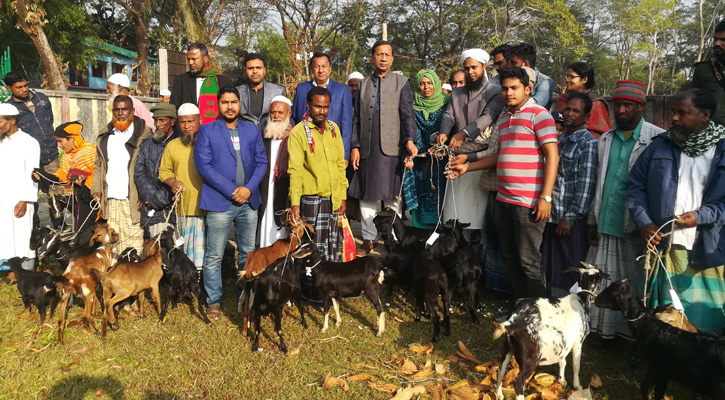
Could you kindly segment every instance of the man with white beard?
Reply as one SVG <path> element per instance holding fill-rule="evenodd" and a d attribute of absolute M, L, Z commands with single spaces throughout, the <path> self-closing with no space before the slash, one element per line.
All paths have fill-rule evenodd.
<path fill-rule="evenodd" d="M 267 171 L 260 186 L 260 190 L 262 197 L 262 204 L 259 211 L 261 219 L 259 239 L 261 247 L 269 246 L 279 239 L 287 236 L 287 229 L 279 229 L 282 215 L 277 215 L 277 212 L 288 208 L 289 176 L 287 171 L 289 158 L 287 150 L 287 139 L 291 130 L 294 126 L 291 122 L 291 109 L 292 103 L 286 96 L 275 96 L 271 103 L 268 121 L 263 134 L 265 150 L 269 161 Z"/>
<path fill-rule="evenodd" d="M 20 112 L 13 104 L 0 104 L 0 166 L 4 174 L 3 182 L 6 189 L 0 192 L 0 252 L 0 262 L 13 257 L 27 257 L 31 259 L 22 263 L 24 269 L 32 270 L 34 263 L 35 251 L 29 249 L 28 245 L 32 229 L 34 208 L 31 204 L 37 201 L 38 185 L 31 178 L 33 170 L 40 167 L 40 147 L 37 140 L 18 128 L 18 123 Z"/>

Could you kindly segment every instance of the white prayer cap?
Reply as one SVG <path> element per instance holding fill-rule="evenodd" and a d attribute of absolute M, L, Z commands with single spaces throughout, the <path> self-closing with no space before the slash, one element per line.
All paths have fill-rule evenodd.
<path fill-rule="evenodd" d="M 442 85 L 441 88 L 449 91 L 452 91 L 453 89 L 451 85 L 447 83 L 446 83 Z"/>
<path fill-rule="evenodd" d="M 464 64 L 466 59 L 471 58 L 483 64 L 488 64 L 490 57 L 488 53 L 484 50 L 479 48 L 472 48 L 474 49 L 469 49 L 462 52 L 461 57 L 461 64 Z"/>
<path fill-rule="evenodd" d="M 282 102 L 286 104 L 290 107 L 292 107 L 292 101 L 287 98 L 286 96 L 278 95 L 274 97 L 273 97 L 271 102 L 270 104 L 274 103 L 275 102 Z"/>
<path fill-rule="evenodd" d="M 171 92 L 168 90 L 161 90 L 160 92 L 160 96 L 171 96 Z"/>
<path fill-rule="evenodd" d="M 0 116 L 16 117 L 20 114 L 19 110 L 13 105 L 8 103 L 0 103 Z"/>
<path fill-rule="evenodd" d="M 192 103 L 183 103 L 179 108 L 177 112 L 177 116 L 199 115 L 200 111 L 198 107 Z"/>
<path fill-rule="evenodd" d="M 361 72 L 355 71 L 348 76 L 347 81 L 348 82 L 353 79 L 363 79 L 364 77 Z"/>
<path fill-rule="evenodd" d="M 115 73 L 108 78 L 108 82 L 118 85 L 125 88 L 130 88 L 130 80 L 126 74 L 119 73 Z"/>

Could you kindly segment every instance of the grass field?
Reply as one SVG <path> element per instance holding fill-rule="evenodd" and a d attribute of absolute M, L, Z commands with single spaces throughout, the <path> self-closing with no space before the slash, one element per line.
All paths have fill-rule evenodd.
<path fill-rule="evenodd" d="M 0 287 L 0 399 L 148 399 L 163 400 L 200 398 L 213 399 L 390 399 L 393 395 L 373 390 L 362 382 L 350 382 L 348 391 L 321 388 L 325 376 L 342 377 L 367 372 L 380 382 L 406 387 L 406 376 L 387 364 L 396 354 L 413 361 L 420 369 L 427 359 L 445 365 L 446 373 L 424 383 L 446 386 L 463 379 L 476 384 L 484 377 L 474 371 L 475 364 L 462 360 L 450 362 L 449 356 L 456 353 L 459 340 L 481 361 L 497 359 L 502 342 L 490 340 L 493 327 L 487 310 L 495 310 L 496 299 L 485 300 L 480 325 L 473 325 L 464 310 L 456 309 L 453 316 L 452 335 L 435 344 L 433 353 L 425 356 L 408 350 L 411 343 L 428 344 L 433 325 L 427 321 L 414 323 L 410 299 L 399 294 L 384 300 L 388 314 L 386 331 L 381 338 L 375 337 L 376 316 L 373 308 L 365 298 L 347 299 L 341 307 L 343 323 L 321 335 L 322 315 L 315 311 L 308 314 L 309 330 L 300 328 L 298 310 L 289 308 L 282 324 L 290 354 L 279 353 L 277 338 L 270 319 L 263 319 L 262 352 L 250 353 L 250 340 L 241 335 L 231 279 L 226 280 L 222 319 L 210 328 L 185 304 L 170 312 L 166 323 L 159 324 L 156 312 L 148 309 L 144 320 L 122 311 L 120 317 L 120 331 L 110 331 L 105 341 L 78 323 L 83 307 L 78 301 L 71 310 L 64 345 L 57 345 L 57 318 L 50 319 L 40 328 L 36 312 L 29 316 L 24 310 L 15 284 Z M 592 335 L 586 340 L 580 381 L 586 386 L 593 374 L 599 374 L 603 384 L 601 388 L 593 391 L 595 399 L 639 399 L 638 382 L 642 369 L 633 358 L 635 345 L 622 342 L 606 345 Z M 671 383 L 668 393 L 671 399 L 692 399 L 686 390 Z M 536 371 L 557 374 L 557 367 L 540 367 Z M 571 382 L 570 361 L 566 379 Z M 100 329 L 100 313 L 96 319 Z"/>

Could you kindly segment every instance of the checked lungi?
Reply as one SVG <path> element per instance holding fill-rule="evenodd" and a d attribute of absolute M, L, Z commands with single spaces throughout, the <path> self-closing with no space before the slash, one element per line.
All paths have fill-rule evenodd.
<path fill-rule="evenodd" d="M 341 247 L 341 239 L 340 230 L 337 223 L 338 217 L 336 210 L 332 210 L 331 198 L 324 198 L 320 196 L 313 195 L 311 196 L 302 196 L 300 200 L 300 216 L 306 220 L 314 229 L 315 233 L 315 243 L 319 250 L 322 261 L 341 261 L 342 259 L 340 251 Z"/>
<path fill-rule="evenodd" d="M 177 217 L 177 226 L 179 235 L 185 239 L 184 251 L 191 261 L 193 261 L 198 271 L 202 271 L 204 257 L 205 235 L 204 216 L 187 216 L 185 217 Z"/>
<path fill-rule="evenodd" d="M 139 224 L 133 224 L 130 209 L 129 200 L 108 199 L 109 210 L 108 211 L 108 225 L 116 231 L 119 235 L 119 241 L 115 247 L 114 258 L 128 247 L 132 247 L 136 249 L 139 254 L 143 254 L 143 240 L 144 232 Z"/>

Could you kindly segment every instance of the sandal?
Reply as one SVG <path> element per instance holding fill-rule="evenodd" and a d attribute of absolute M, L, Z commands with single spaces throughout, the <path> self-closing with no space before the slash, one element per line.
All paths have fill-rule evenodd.
<path fill-rule="evenodd" d="M 220 317 L 221 312 L 221 308 L 219 305 L 215 304 L 216 305 L 209 306 L 206 312 L 206 315 L 209 320 L 213 323 L 218 321 Z"/>

